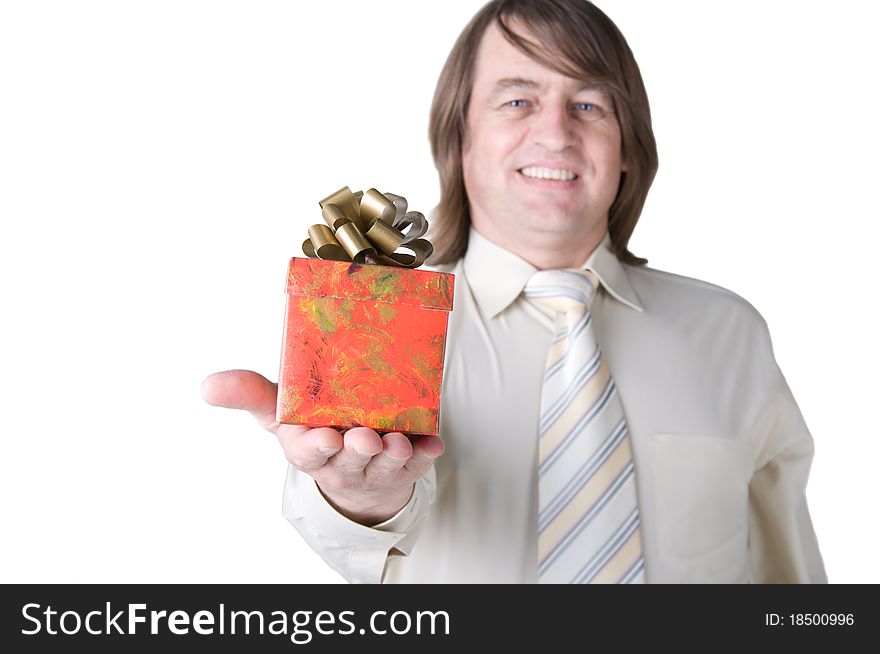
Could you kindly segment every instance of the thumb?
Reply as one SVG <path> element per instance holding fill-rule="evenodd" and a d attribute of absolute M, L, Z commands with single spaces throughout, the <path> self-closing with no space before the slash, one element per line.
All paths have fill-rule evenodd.
<path fill-rule="evenodd" d="M 201 393 L 204 400 L 212 405 L 249 411 L 265 429 L 274 432 L 278 425 L 275 418 L 277 391 L 277 385 L 256 372 L 245 370 L 231 370 L 212 374 L 205 378 L 201 384 Z"/>

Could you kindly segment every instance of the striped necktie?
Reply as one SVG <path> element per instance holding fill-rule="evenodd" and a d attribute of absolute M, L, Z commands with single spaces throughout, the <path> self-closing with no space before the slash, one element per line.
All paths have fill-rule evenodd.
<path fill-rule="evenodd" d="M 644 583 L 644 567 L 634 469 L 629 435 L 620 397 L 595 338 L 589 306 L 599 281 L 591 271 L 548 270 L 535 273 L 523 291 L 530 300 L 555 311 L 555 329 L 543 380 L 539 429 L 539 450 L 538 583 Z"/>

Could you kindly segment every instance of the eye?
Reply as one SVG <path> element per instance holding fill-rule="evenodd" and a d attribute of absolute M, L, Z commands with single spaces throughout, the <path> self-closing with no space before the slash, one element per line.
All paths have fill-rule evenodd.
<path fill-rule="evenodd" d="M 506 102 L 504 106 L 516 108 L 521 107 L 525 107 L 528 101 L 521 99 L 517 99 Z"/>
<path fill-rule="evenodd" d="M 602 120 L 609 115 L 609 111 L 601 104 L 585 101 L 572 104 L 573 109 L 579 118 L 587 122 L 594 122 Z"/>

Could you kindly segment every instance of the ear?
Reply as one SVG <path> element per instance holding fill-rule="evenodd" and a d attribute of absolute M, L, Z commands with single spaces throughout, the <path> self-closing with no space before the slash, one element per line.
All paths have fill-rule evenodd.
<path fill-rule="evenodd" d="M 629 164 L 627 161 L 623 161 L 621 165 L 621 173 L 625 173 L 629 172 Z"/>

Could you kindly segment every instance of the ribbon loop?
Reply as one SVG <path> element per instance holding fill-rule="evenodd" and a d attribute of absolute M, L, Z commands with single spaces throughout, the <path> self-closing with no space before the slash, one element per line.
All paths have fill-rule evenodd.
<path fill-rule="evenodd" d="M 337 230 L 340 226 L 346 222 L 353 222 L 353 220 L 344 214 L 338 205 L 334 204 L 326 204 L 322 211 L 322 216 L 329 227 L 333 230 Z"/>
<path fill-rule="evenodd" d="M 309 237 L 303 244 L 303 253 L 312 258 L 413 268 L 421 266 L 434 251 L 431 243 L 421 237 L 428 231 L 428 222 L 424 215 L 417 211 L 407 211 L 408 203 L 404 197 L 390 193 L 381 193 L 373 188 L 363 192 L 353 192 L 346 186 L 319 201 L 326 225 L 316 224 L 309 228 Z M 398 252 L 399 247 L 408 252 Z"/>
<path fill-rule="evenodd" d="M 399 222 L 395 224 L 395 228 L 403 232 L 408 228 L 410 230 L 406 233 L 402 242 L 406 244 L 421 238 L 428 231 L 428 224 L 427 220 L 423 214 L 419 212 L 414 211 L 405 214 Z"/>
<path fill-rule="evenodd" d="M 378 219 L 390 226 L 392 225 L 396 216 L 396 207 L 385 196 L 375 189 L 371 188 L 363 195 L 360 204 L 360 215 L 362 219 L 367 225 L 372 226 Z"/>
<path fill-rule="evenodd" d="M 408 204 L 406 198 L 387 192 L 383 194 L 394 205 L 396 210 L 394 222 L 398 222 L 407 212 Z"/>
<path fill-rule="evenodd" d="M 320 208 L 324 209 L 326 205 L 332 204 L 337 206 L 342 213 L 353 221 L 359 220 L 359 199 L 355 198 L 349 187 L 345 186 L 334 193 L 328 196 L 319 202 Z"/>
<path fill-rule="evenodd" d="M 345 251 L 340 245 L 335 238 L 332 230 L 325 225 L 318 224 L 309 228 L 309 237 L 303 244 L 303 250 L 306 255 L 310 257 L 340 261 L 347 261 L 348 257 Z"/>

